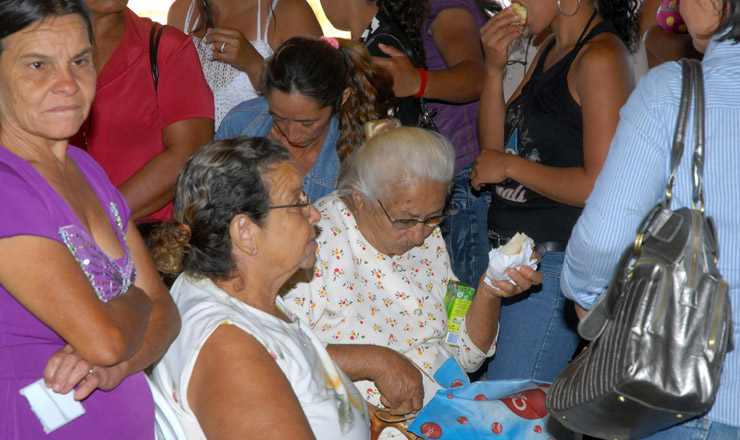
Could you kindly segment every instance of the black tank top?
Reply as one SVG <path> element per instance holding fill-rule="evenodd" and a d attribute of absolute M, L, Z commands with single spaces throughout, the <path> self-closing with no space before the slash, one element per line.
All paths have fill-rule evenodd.
<path fill-rule="evenodd" d="M 555 43 L 554 38 L 545 48 L 528 83 L 524 86 L 520 94 L 507 108 L 505 126 L 505 152 L 518 155 L 528 160 L 552 167 L 584 167 L 582 114 L 581 108 L 572 96 L 568 88 L 567 77 L 571 64 L 582 47 L 595 36 L 605 32 L 615 33 L 613 26 L 608 21 L 602 21 L 593 27 L 586 37 L 581 36 L 572 50 L 547 70 L 543 71 L 544 61 Z M 501 235 L 511 237 L 518 231 L 526 233 L 536 242 L 554 241 L 567 242 L 582 209 L 557 202 L 539 194 L 513 180 L 509 179 L 495 186 L 488 218 L 489 228 Z"/>

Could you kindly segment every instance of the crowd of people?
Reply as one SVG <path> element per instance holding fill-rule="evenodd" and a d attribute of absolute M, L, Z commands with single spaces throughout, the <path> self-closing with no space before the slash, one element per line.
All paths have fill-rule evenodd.
<path fill-rule="evenodd" d="M 686 0 L 667 2 L 624 0 L 517 0 L 527 15 L 495 0 L 321 0 L 331 24 L 350 33 L 350 39 L 326 37 L 305 0 L 177 0 L 171 6 L 166 27 L 134 14 L 123 0 L 1 0 L 0 9 L 0 439 L 164 439 L 163 416 L 186 439 L 366 439 L 404 436 L 396 428 L 370 432 L 379 409 L 405 419 L 422 409 L 442 387 L 433 376 L 446 363 L 487 380 L 553 381 L 579 349 L 578 323 L 605 290 L 619 258 L 646 213 L 664 196 L 681 93 L 680 57 L 702 57 L 706 98 L 705 212 L 716 221 L 720 254 L 717 266 L 729 285 L 736 341 L 740 341 L 740 148 L 740 0 Z M 709 414 L 654 434 L 654 439 L 740 439 L 740 352 L 728 352 L 717 399 Z M 508 268 L 509 281 L 484 281 L 490 251 L 520 232 L 532 237 L 537 265 Z M 445 295 L 450 281 L 471 285 L 476 293 L 459 326 L 459 340 L 449 345 Z M 689 161 L 679 167 L 672 205 L 693 205 Z M 652 70 L 636 79 L 633 54 L 646 52 Z M 76 401 L 85 409 L 79 419 L 68 415 Z M 25 392 L 39 380 L 44 394 Z"/>

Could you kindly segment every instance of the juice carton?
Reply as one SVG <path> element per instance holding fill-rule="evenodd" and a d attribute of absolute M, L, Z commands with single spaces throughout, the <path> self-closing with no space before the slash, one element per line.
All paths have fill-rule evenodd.
<path fill-rule="evenodd" d="M 459 328 L 469 308 L 475 294 L 475 289 L 460 281 L 450 280 L 448 284 L 444 302 L 446 309 L 449 324 L 447 334 L 445 338 L 445 342 L 450 345 L 455 346 L 459 345 Z"/>

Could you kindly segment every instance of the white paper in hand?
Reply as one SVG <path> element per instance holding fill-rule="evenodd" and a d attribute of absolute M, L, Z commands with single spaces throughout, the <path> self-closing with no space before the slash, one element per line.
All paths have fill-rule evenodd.
<path fill-rule="evenodd" d="M 534 241 L 523 233 L 517 233 L 507 244 L 496 249 L 492 249 L 489 253 L 489 263 L 484 282 L 493 288 L 492 281 L 508 281 L 515 284 L 507 274 L 508 268 L 516 268 L 527 265 L 536 271 L 538 262 L 532 258 Z"/>
<path fill-rule="evenodd" d="M 31 405 L 31 408 L 41 422 L 44 430 L 47 434 L 77 418 L 86 413 L 81 403 L 73 399 L 74 390 L 64 394 L 60 394 L 47 387 L 42 378 L 20 390 L 19 393 L 25 397 Z"/>

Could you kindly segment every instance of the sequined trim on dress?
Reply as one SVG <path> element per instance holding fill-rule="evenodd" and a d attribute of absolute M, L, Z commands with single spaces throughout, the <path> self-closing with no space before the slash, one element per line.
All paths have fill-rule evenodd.
<path fill-rule="evenodd" d="M 126 235 L 116 204 L 111 201 L 110 209 L 123 239 L 124 249 L 123 266 L 119 265 L 117 261 L 107 256 L 97 245 L 94 240 L 86 230 L 76 225 L 71 225 L 60 227 L 59 232 L 63 241 L 78 263 L 90 282 L 100 300 L 106 302 L 126 292 L 136 279 L 136 271 L 132 256 L 128 247 Z"/>

